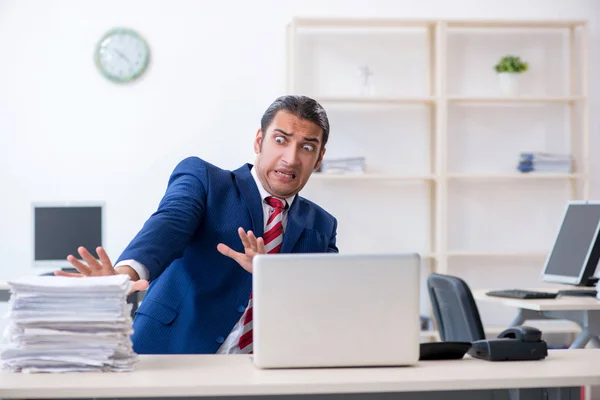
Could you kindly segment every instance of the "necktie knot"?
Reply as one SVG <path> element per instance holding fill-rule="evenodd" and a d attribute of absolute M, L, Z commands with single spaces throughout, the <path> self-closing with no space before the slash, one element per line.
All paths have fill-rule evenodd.
<path fill-rule="evenodd" d="M 270 196 L 265 198 L 265 202 L 270 206 L 276 210 L 280 210 L 283 211 L 286 207 L 287 203 L 286 201 L 273 196 Z"/>

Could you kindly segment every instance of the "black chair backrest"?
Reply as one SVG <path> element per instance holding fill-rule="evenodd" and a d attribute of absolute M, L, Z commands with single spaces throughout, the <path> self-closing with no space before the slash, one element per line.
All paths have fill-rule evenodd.
<path fill-rule="evenodd" d="M 485 334 L 478 310 L 470 289 L 468 285 L 461 279 L 457 277 L 433 273 L 428 277 L 427 284 L 428 290 L 430 297 L 438 330 L 442 341 L 473 342 L 473 341 L 485 339 Z"/>

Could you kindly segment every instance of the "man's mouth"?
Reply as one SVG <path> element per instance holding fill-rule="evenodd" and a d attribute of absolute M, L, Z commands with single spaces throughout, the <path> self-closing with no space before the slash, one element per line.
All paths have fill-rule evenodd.
<path fill-rule="evenodd" d="M 290 179 L 295 179 L 296 177 L 296 175 L 295 174 L 291 172 L 287 172 L 279 170 L 275 170 L 275 173 L 280 176 Z"/>

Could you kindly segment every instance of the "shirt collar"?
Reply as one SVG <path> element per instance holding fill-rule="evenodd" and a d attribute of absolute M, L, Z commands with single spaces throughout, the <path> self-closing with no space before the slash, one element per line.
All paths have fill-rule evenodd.
<path fill-rule="evenodd" d="M 261 202 L 265 202 L 263 201 L 268 197 L 273 196 L 265 190 L 257 175 L 256 170 L 253 165 L 251 169 L 251 174 L 253 178 L 254 179 L 258 189 L 261 197 Z M 285 198 L 286 201 L 288 205 L 288 209 L 290 208 L 296 196 L 297 195 L 292 195 L 291 197 Z"/>

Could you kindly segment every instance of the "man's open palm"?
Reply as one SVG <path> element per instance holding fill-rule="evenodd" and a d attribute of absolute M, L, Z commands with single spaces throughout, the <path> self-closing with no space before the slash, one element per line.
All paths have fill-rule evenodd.
<path fill-rule="evenodd" d="M 87 264 L 87 265 L 72 255 L 67 256 L 67 260 L 80 272 L 76 273 L 67 272 L 58 270 L 54 272 L 56 276 L 76 277 L 103 276 L 115 275 L 117 274 L 105 250 L 101 247 L 97 247 L 96 251 L 98 255 L 99 260 L 92 256 L 92 254 L 84 247 L 78 247 L 78 253 Z M 148 285 L 148 280 L 138 280 L 133 282 L 131 292 L 134 292 L 147 289 Z"/>
<path fill-rule="evenodd" d="M 238 233 L 244 247 L 244 253 L 236 252 L 228 246 L 222 243 L 218 244 L 217 248 L 220 253 L 231 258 L 240 264 L 240 266 L 252 274 L 252 263 L 253 257 L 257 254 L 266 254 L 266 250 L 263 238 L 257 238 L 252 231 L 245 232 L 243 228 L 238 228 Z"/>

